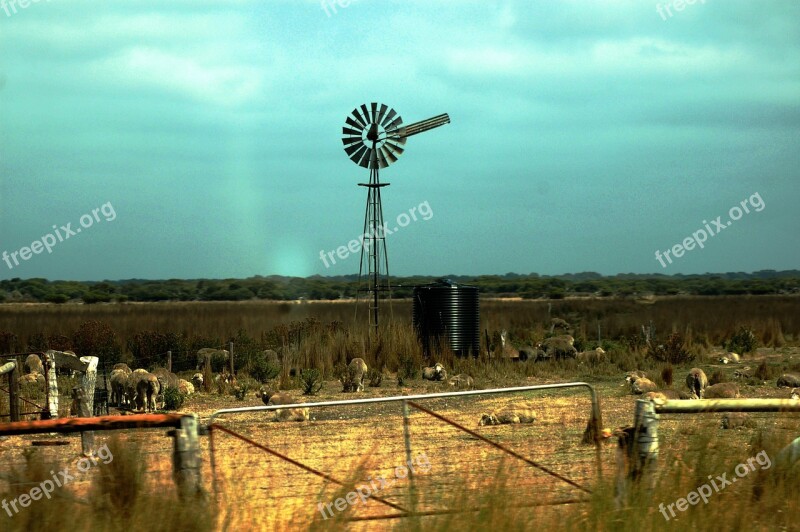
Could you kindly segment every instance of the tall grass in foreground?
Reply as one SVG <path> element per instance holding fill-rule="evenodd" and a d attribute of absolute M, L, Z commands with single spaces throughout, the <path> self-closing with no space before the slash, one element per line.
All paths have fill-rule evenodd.
<path fill-rule="evenodd" d="M 313 530 L 382 529 L 431 531 L 442 530 L 575 530 L 579 531 L 708 530 L 797 530 L 800 500 L 796 495 L 796 477 L 800 464 L 795 464 L 793 472 L 778 469 L 773 459 L 794 435 L 776 431 L 756 433 L 746 448 L 719 441 L 713 433 L 698 431 L 676 448 L 662 452 L 652 490 L 643 485 L 631 490 L 627 506 L 616 505 L 614 471 L 609 471 L 595 484 L 588 503 L 547 506 L 530 506 L 547 500 L 548 492 L 521 491 L 506 481 L 508 468 L 519 465 L 510 460 L 498 460 L 495 479 L 484 479 L 478 486 L 470 478 L 448 478 L 448 488 L 428 495 L 421 489 L 396 502 L 410 508 L 447 510 L 439 515 L 413 517 L 356 523 L 347 521 L 348 510 L 323 520 L 316 504 L 344 496 L 368 476 L 364 461 L 352 464 L 352 473 L 343 487 L 322 489 L 318 500 L 280 499 L 265 505 L 250 507 L 243 496 L 200 499 L 180 500 L 173 485 L 153 486 L 146 477 L 144 459 L 135 445 L 114 438 L 109 445 L 114 461 L 99 467 L 90 486 L 81 493 L 56 492 L 55 497 L 32 502 L 30 506 L 12 517 L 0 510 L 0 529 L 5 531 L 68 530 L 146 530 L 154 532 L 170 530 Z M 735 477 L 735 468 L 763 451 L 770 459 L 770 468 L 758 461 L 753 471 L 684 511 L 665 519 L 658 506 L 668 506 L 717 476 Z M 2 474 L 13 483 L 9 491 L 0 494 L 0 499 L 16 498 L 63 466 L 39 461 L 35 452 L 30 452 L 25 466 Z M 230 489 L 243 489 L 234 483 Z"/>

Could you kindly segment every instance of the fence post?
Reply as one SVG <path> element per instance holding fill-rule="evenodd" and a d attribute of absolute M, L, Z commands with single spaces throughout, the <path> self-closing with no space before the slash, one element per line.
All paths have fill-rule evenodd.
<path fill-rule="evenodd" d="M 168 349 L 167 354 L 167 368 L 166 368 L 168 372 L 172 372 L 172 351 Z"/>
<path fill-rule="evenodd" d="M 48 350 L 45 354 L 47 361 L 47 369 L 46 373 L 48 390 L 48 407 L 50 419 L 54 419 L 58 418 L 58 386 L 57 382 L 55 358 L 53 350 Z"/>
<path fill-rule="evenodd" d="M 181 428 L 174 430 L 173 474 L 180 498 L 190 498 L 202 494 L 201 471 L 202 466 L 198 434 L 198 422 L 196 414 L 192 414 L 181 417 Z"/>
<path fill-rule="evenodd" d="M 408 474 L 410 501 L 410 511 L 412 515 L 416 513 L 417 509 L 417 496 L 415 488 L 415 478 L 414 469 L 412 465 L 411 450 L 410 427 L 409 409 L 407 400 L 402 400 L 403 426 L 404 442 L 406 462 Z"/>
<path fill-rule="evenodd" d="M 8 359 L 6 364 L 2 365 L 0 368 L 0 375 L 4 374 L 8 374 L 9 400 L 9 406 L 10 422 L 19 421 L 18 381 L 18 374 L 17 359 Z"/>
<path fill-rule="evenodd" d="M 230 370 L 231 377 L 235 376 L 234 369 L 234 343 L 230 341 L 229 346 Z"/>
<path fill-rule="evenodd" d="M 615 500 L 618 509 L 626 505 L 631 485 L 638 485 L 644 479 L 646 489 L 653 490 L 655 482 L 656 461 L 658 454 L 658 422 L 659 416 L 656 414 L 653 401 L 639 399 L 636 403 L 634 419 L 634 426 L 625 429 L 618 434 L 616 495 Z"/>
<path fill-rule="evenodd" d="M 652 400 L 637 400 L 634 420 L 635 432 L 635 441 L 632 448 L 636 454 L 633 461 L 634 466 L 631 471 L 631 476 L 635 481 L 645 480 L 647 489 L 653 489 L 655 481 L 655 470 L 657 466 L 656 462 L 658 455 L 658 424 L 659 416 L 656 414 Z"/>

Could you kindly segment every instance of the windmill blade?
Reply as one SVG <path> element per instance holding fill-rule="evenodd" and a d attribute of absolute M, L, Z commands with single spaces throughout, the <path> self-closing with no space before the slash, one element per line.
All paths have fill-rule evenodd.
<path fill-rule="evenodd" d="M 361 113 L 359 116 L 364 124 L 365 129 L 369 124 L 370 123 L 369 112 L 366 106 L 366 104 L 362 104 L 360 107 Z"/>
<path fill-rule="evenodd" d="M 383 129 L 387 129 L 390 127 L 386 124 L 388 124 L 393 120 L 395 116 L 397 116 L 397 120 L 401 123 L 401 119 L 393 109 L 390 109 L 389 112 L 383 120 L 381 124 L 381 126 L 385 128 Z"/>
<path fill-rule="evenodd" d="M 355 143 L 348 146 L 347 145 L 344 149 L 348 156 L 352 157 L 353 154 L 358 151 L 362 149 L 366 149 L 366 146 L 362 143 Z"/>
<path fill-rule="evenodd" d="M 342 138 L 342 143 L 346 146 L 356 143 L 362 143 L 362 139 L 359 135 L 359 137 L 346 137 Z"/>
<path fill-rule="evenodd" d="M 364 153 L 367 149 L 366 145 L 361 144 L 355 148 L 354 152 L 348 154 L 353 162 L 360 165 L 360 161 Z"/>
<path fill-rule="evenodd" d="M 402 127 L 398 130 L 401 137 L 407 137 L 421 133 L 441 126 L 450 123 L 450 118 L 446 113 L 431 118 Z"/>
<path fill-rule="evenodd" d="M 386 166 L 390 165 L 398 160 L 398 157 L 394 155 L 394 153 L 389 149 L 387 145 L 385 145 L 380 148 L 381 155 L 385 162 L 386 160 Z"/>
<path fill-rule="evenodd" d="M 372 156 L 373 151 L 372 149 L 365 146 L 366 152 L 365 150 L 364 154 L 361 159 L 358 163 L 361 167 L 369 168 L 369 162 Z"/>
<path fill-rule="evenodd" d="M 387 142 L 382 146 L 391 153 L 397 158 L 405 151 L 401 146 L 396 144 L 392 142 Z"/>
<path fill-rule="evenodd" d="M 356 137 L 361 138 L 361 134 L 363 130 L 363 129 L 358 130 L 346 127 L 343 127 L 342 130 L 343 134 L 350 135 L 354 137 Z"/>
<path fill-rule="evenodd" d="M 378 122 L 377 118 L 378 108 L 378 103 L 374 102 L 372 103 L 371 104 L 371 124 L 377 124 Z"/>
<path fill-rule="evenodd" d="M 353 117 L 347 117 L 346 119 L 346 123 L 354 128 L 355 128 L 359 130 L 363 130 L 365 127 L 364 125 Z"/>
<path fill-rule="evenodd" d="M 376 150 L 376 156 L 378 164 L 378 168 L 383 168 L 387 167 L 391 163 L 387 159 L 385 155 L 385 151 L 383 146 L 382 146 Z"/>
<path fill-rule="evenodd" d="M 381 124 L 388 109 L 388 106 L 384 104 L 380 104 L 380 110 L 379 110 L 377 115 L 375 118 L 375 123 L 380 125 Z"/>

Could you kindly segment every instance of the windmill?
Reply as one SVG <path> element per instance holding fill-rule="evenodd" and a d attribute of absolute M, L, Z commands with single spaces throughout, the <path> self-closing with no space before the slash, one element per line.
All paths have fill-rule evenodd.
<path fill-rule="evenodd" d="M 390 292 L 388 264 L 381 199 L 381 188 L 390 184 L 380 182 L 379 170 L 387 167 L 398 160 L 408 137 L 450 123 L 449 115 L 443 114 L 404 126 L 398 113 L 384 104 L 372 103 L 369 108 L 364 104 L 354 109 L 346 119 L 342 130 L 344 150 L 352 161 L 370 171 L 369 182 L 357 184 L 368 189 L 358 283 L 358 292 L 362 291 L 362 280 L 366 268 L 367 293 L 370 297 L 369 314 L 370 325 L 377 334 L 379 320 L 379 292 Z"/>

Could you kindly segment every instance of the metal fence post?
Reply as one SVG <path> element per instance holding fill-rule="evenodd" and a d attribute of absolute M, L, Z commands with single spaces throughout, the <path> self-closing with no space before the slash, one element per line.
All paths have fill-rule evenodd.
<path fill-rule="evenodd" d="M 181 428 L 174 431 L 173 475 L 181 498 L 189 498 L 202 493 L 201 474 L 202 461 L 201 460 L 198 433 L 198 422 L 196 414 L 182 416 L 180 423 Z"/>

